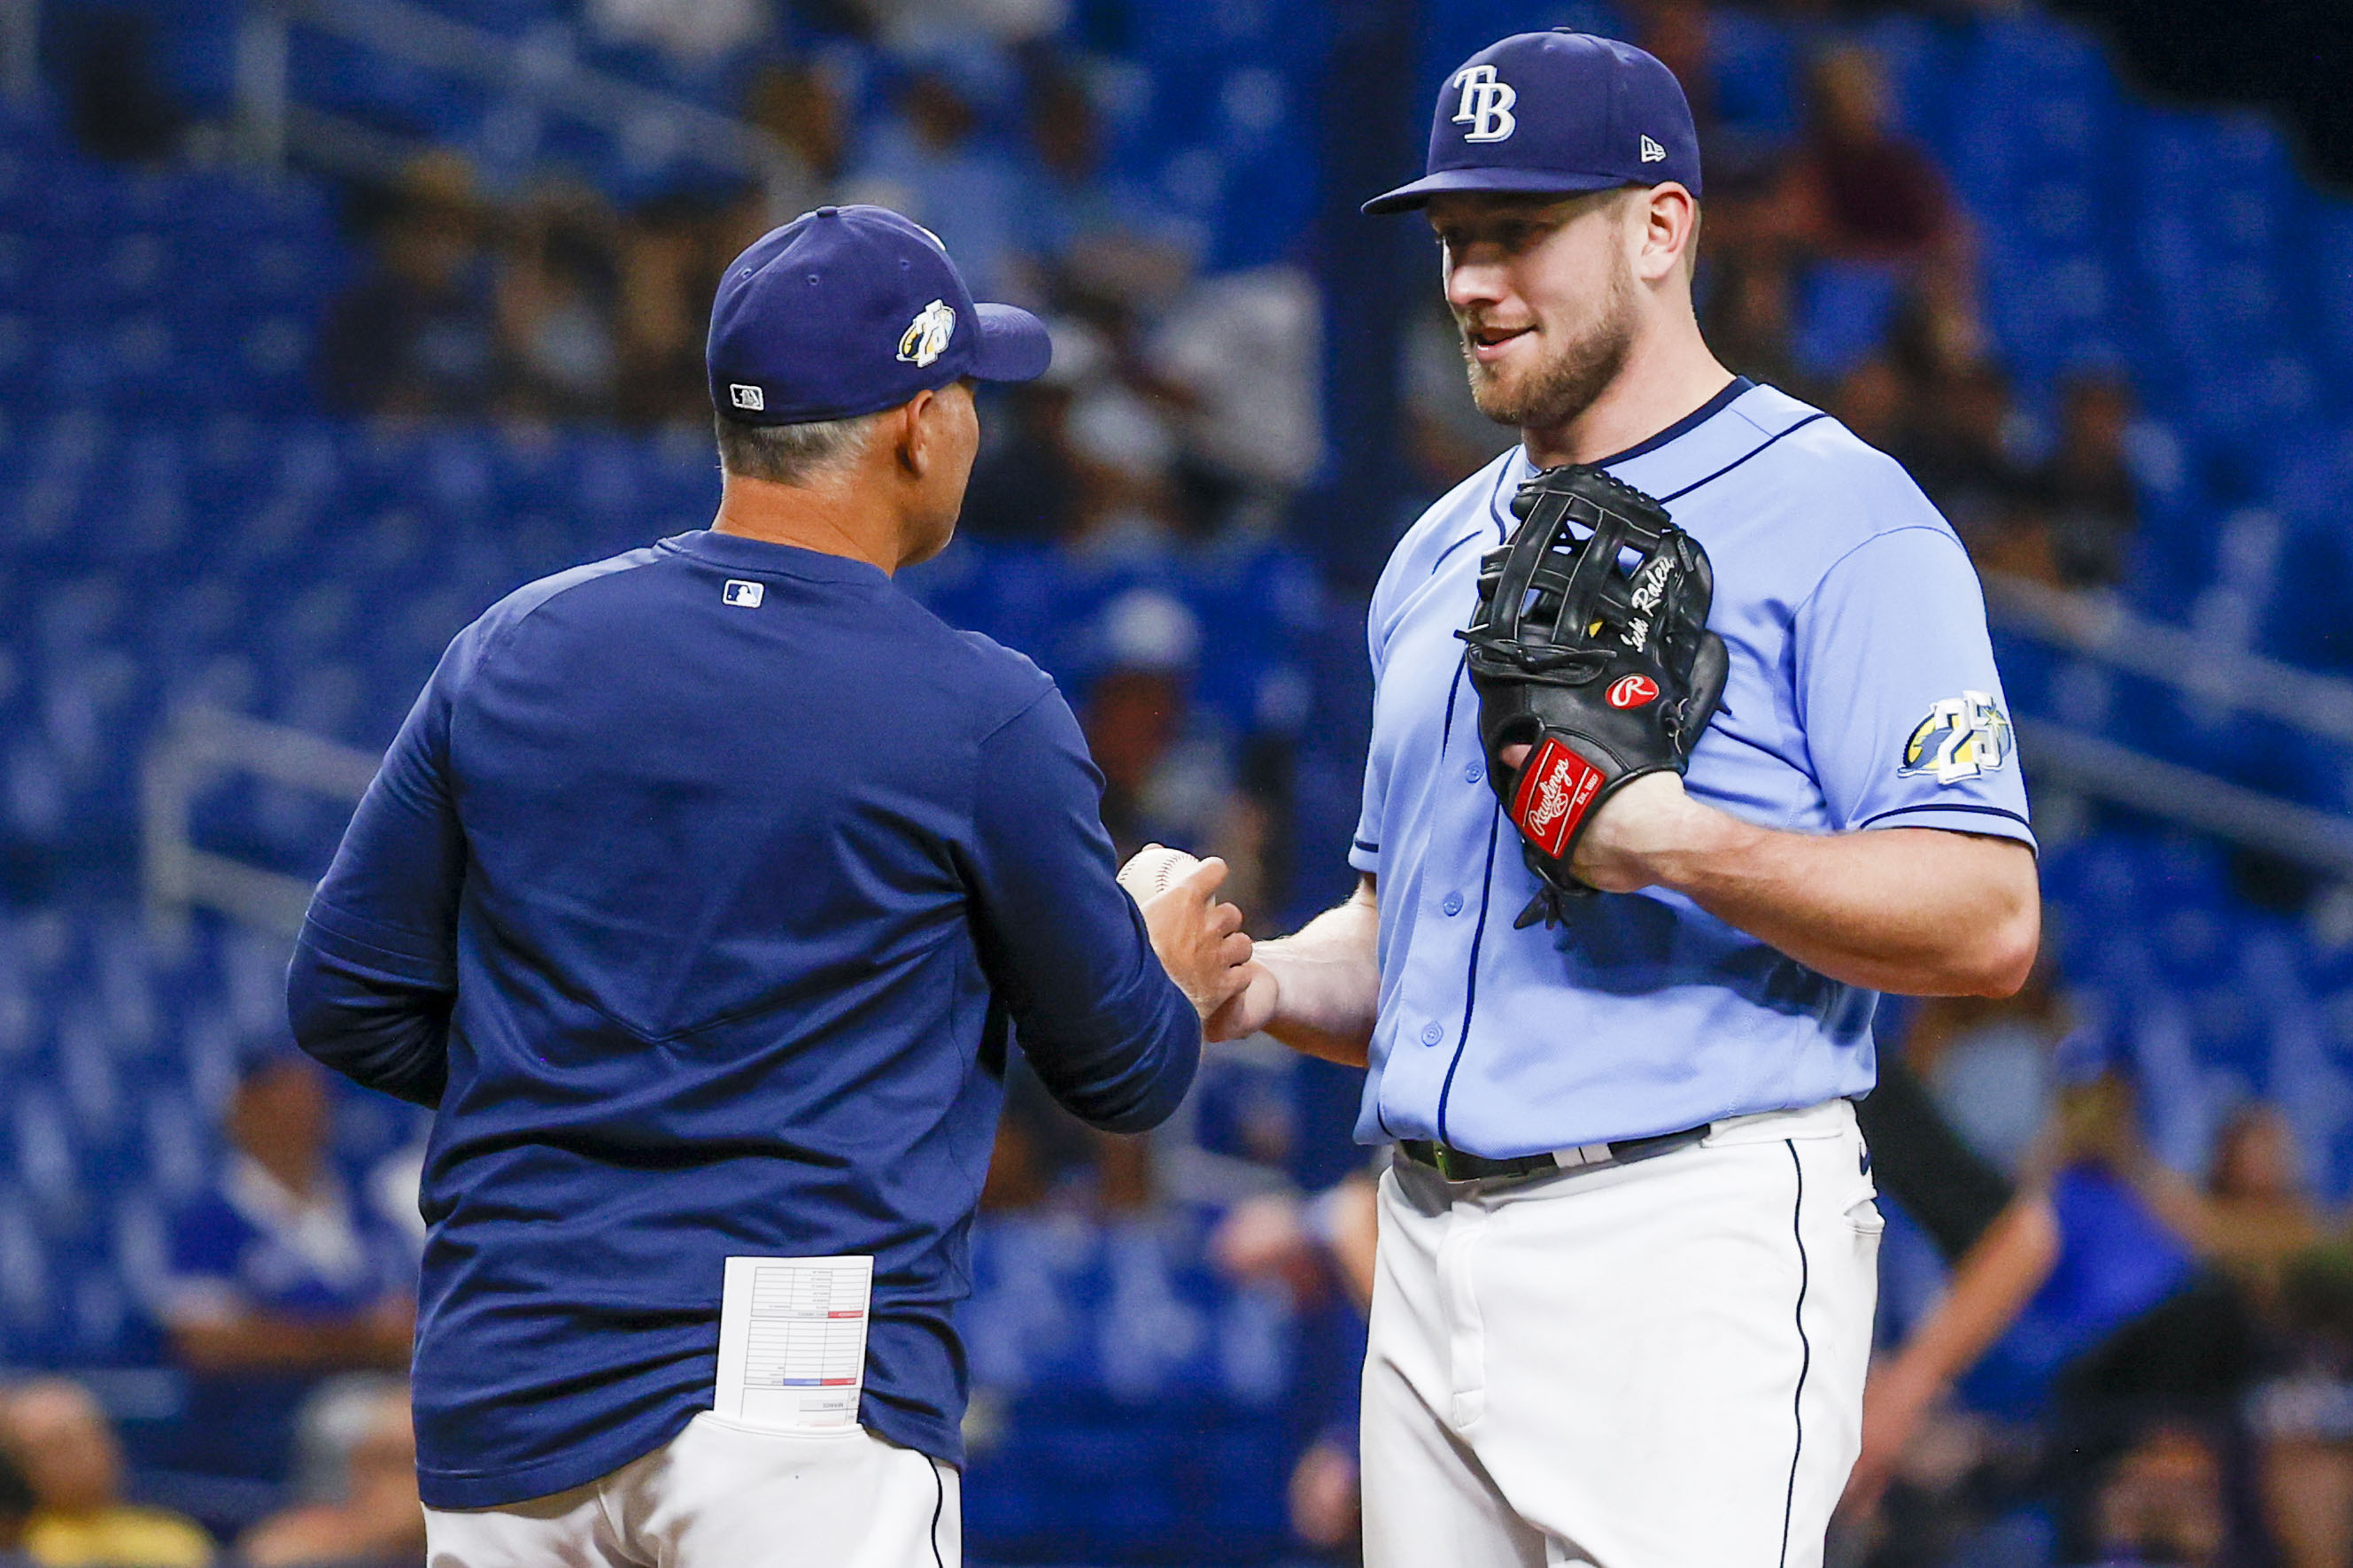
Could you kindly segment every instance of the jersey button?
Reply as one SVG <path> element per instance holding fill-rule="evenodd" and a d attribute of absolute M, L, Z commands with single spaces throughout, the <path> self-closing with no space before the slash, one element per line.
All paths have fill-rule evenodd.
<path fill-rule="evenodd" d="M 1442 901 L 1441 908 L 1444 914 L 1451 917 L 1460 913 L 1463 906 L 1463 900 L 1458 893 L 1449 893 Z"/>
<path fill-rule="evenodd" d="M 1464 771 L 1465 782 L 1475 784 L 1481 781 L 1483 776 L 1483 768 L 1481 763 L 1475 761 L 1467 764 Z"/>
<path fill-rule="evenodd" d="M 1427 1025 L 1421 1033 L 1421 1039 L 1426 1046 L 1437 1046 L 1442 1038 L 1444 1034 L 1443 1026 L 1433 1022 Z"/>

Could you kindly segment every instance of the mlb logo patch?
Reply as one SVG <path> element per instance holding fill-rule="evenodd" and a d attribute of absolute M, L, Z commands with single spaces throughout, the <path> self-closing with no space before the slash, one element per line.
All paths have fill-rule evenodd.
<path fill-rule="evenodd" d="M 723 600 L 726 605 L 744 607 L 759 607 L 764 600 L 764 584 L 757 582 L 740 580 L 727 580 L 723 589 Z"/>
<path fill-rule="evenodd" d="M 732 404 L 737 408 L 751 411 L 764 411 L 765 404 L 763 389 L 757 386 L 731 383 L 729 389 Z"/>

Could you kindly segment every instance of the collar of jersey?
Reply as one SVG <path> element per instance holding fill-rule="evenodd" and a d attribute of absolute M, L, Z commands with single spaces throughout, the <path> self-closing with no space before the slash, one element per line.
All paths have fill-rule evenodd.
<path fill-rule="evenodd" d="M 1737 375 L 1724 388 L 1698 408 L 1652 436 L 1627 448 L 1598 460 L 1589 466 L 1605 469 L 1659 449 L 1698 428 L 1757 384 L 1744 375 Z"/>
<path fill-rule="evenodd" d="M 794 546 L 707 530 L 674 535 L 660 542 L 662 547 L 725 569 L 826 582 L 871 584 L 888 580 L 886 574 L 871 563 Z"/>
<path fill-rule="evenodd" d="M 1661 431 L 1625 449 L 1595 461 L 1590 467 L 1606 469 L 1659 449 L 1699 428 L 1757 385 L 1746 375 L 1736 375 L 1731 382 L 1704 404 Z M 1490 512 L 1502 538 L 1509 538 L 1512 524 L 1504 510 L 1504 498 L 1513 485 L 1532 477 L 1536 470 L 1524 445 L 1513 447 L 1491 500 Z"/>

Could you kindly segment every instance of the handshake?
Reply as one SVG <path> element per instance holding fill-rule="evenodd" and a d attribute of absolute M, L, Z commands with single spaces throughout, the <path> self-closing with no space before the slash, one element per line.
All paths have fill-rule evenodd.
<path fill-rule="evenodd" d="M 1117 879 L 1141 908 L 1155 952 L 1199 1013 L 1206 1038 L 1219 1040 L 1239 1037 L 1261 1027 L 1273 1006 L 1273 977 L 1253 957 L 1252 940 L 1240 930 L 1243 916 L 1238 906 L 1215 898 L 1229 871 L 1220 858 L 1198 859 L 1180 850 L 1152 843 L 1123 866 Z"/>

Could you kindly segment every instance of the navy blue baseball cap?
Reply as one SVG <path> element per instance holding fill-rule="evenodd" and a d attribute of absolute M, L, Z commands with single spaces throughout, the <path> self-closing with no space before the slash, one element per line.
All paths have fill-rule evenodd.
<path fill-rule="evenodd" d="M 1508 37 L 1473 56 L 1441 86 L 1430 139 L 1425 176 L 1363 204 L 1368 215 L 1422 207 L 1433 195 L 1453 192 L 1566 194 L 1676 182 L 1700 194 L 1700 161 L 1695 130 L 1686 97 L 1672 73 L 1652 55 L 1623 42 L 1563 28 Z"/>
<path fill-rule="evenodd" d="M 767 233 L 731 263 L 716 291 L 706 353 L 712 398 L 719 414 L 742 423 L 770 426 L 852 417 L 897 406 L 919 394 L 968 376 L 987 381 L 1025 381 L 1043 374 L 1051 360 L 1051 341 L 1043 323 L 1026 310 L 1002 304 L 976 303 L 937 237 L 907 217 L 878 205 L 822 206 Z"/>

